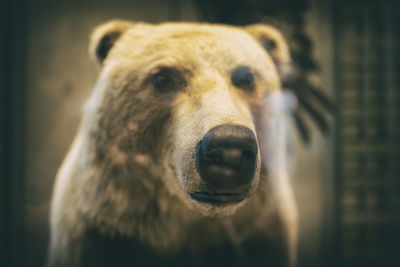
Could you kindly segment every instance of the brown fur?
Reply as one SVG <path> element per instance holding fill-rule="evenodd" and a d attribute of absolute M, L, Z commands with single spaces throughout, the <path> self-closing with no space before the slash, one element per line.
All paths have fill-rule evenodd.
<path fill-rule="evenodd" d="M 83 120 L 73 145 L 58 175 L 53 195 L 51 215 L 51 241 L 48 266 L 114 266 L 117 260 L 122 265 L 151 265 L 175 266 L 179 264 L 241 266 L 270 263 L 276 266 L 284 266 L 295 259 L 296 223 L 296 212 L 287 178 L 282 176 L 283 182 L 271 182 L 259 156 L 257 160 L 257 171 L 250 188 L 250 196 L 241 203 L 222 207 L 196 202 L 187 193 L 201 186 L 200 177 L 196 171 L 194 147 L 211 128 L 226 123 L 246 126 L 257 133 L 260 148 L 265 135 L 260 126 L 262 120 L 268 119 L 263 115 L 262 96 L 267 92 L 280 89 L 280 81 L 277 69 L 289 61 L 287 47 L 278 31 L 268 26 L 258 25 L 241 28 L 217 25 L 186 23 L 167 23 L 158 25 L 113 21 L 97 27 L 92 37 L 90 52 L 103 67 L 96 87 L 86 106 Z M 185 81 L 179 90 L 160 92 L 155 89 L 149 77 L 163 67 L 168 67 Z M 255 87 L 253 91 L 245 91 L 234 87 L 230 81 L 230 72 L 238 65 L 250 66 L 255 76 Z M 269 54 L 264 50 L 261 42 L 269 38 L 277 44 Z"/>

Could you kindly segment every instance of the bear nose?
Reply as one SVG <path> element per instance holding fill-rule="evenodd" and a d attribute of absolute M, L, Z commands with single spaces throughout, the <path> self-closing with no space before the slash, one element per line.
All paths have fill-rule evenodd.
<path fill-rule="evenodd" d="M 249 182 L 253 178 L 257 165 L 257 161 L 258 145 L 253 131 L 246 127 L 234 125 L 221 125 L 210 130 L 198 144 L 196 148 L 196 167 L 203 181 L 210 185 L 220 187 L 229 187 L 238 186 Z"/>

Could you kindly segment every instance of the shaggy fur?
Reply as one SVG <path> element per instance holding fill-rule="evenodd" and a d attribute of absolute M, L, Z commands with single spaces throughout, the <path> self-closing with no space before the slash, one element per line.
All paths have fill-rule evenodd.
<path fill-rule="evenodd" d="M 261 125 L 268 117 L 263 110 L 262 99 L 265 94 L 280 89 L 280 78 L 289 62 L 287 45 L 277 30 L 265 25 L 254 25 L 242 28 L 218 25 L 187 23 L 168 23 L 157 25 L 119 21 L 112 21 L 98 27 L 91 37 L 90 52 L 103 68 L 92 96 L 86 104 L 83 120 L 74 142 L 58 174 L 53 194 L 51 213 L 51 239 L 48 266 L 187 266 L 286 266 L 295 261 L 296 225 L 296 211 L 287 177 L 268 177 L 266 169 L 262 160 L 265 155 L 263 140 L 268 137 Z M 220 206 L 207 203 L 200 203 L 189 197 L 189 193 L 203 186 L 195 165 L 195 146 L 209 130 L 221 124 L 233 124 L 247 127 L 256 133 L 261 150 L 257 159 L 257 169 L 250 186 L 248 198 L 240 203 Z M 232 84 L 230 75 L 239 65 L 250 68 L 255 78 L 253 90 L 238 89 Z M 154 83 L 155 75 L 166 70 L 173 83 L 174 87 L 161 90 Z M 263 49 L 267 41 L 269 51 Z"/>

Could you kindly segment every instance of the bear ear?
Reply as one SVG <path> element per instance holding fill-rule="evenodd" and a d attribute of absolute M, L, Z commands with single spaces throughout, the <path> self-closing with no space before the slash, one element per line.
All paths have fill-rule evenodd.
<path fill-rule="evenodd" d="M 121 20 L 114 20 L 107 22 L 96 27 L 92 34 L 90 38 L 89 53 L 92 58 L 101 65 L 104 61 L 109 53 L 111 49 L 120 36 L 126 31 L 133 26 L 132 22 Z"/>
<path fill-rule="evenodd" d="M 279 30 L 269 25 L 261 24 L 252 24 L 254 25 L 245 26 L 244 29 L 260 43 L 267 51 L 272 58 L 276 65 L 279 73 L 282 79 L 283 78 L 290 73 L 290 54 L 288 44 Z"/>

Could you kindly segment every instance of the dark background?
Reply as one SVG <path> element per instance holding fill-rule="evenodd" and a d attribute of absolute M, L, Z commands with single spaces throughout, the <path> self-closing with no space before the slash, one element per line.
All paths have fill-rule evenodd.
<path fill-rule="evenodd" d="M 282 1 L 250 0 L 241 1 L 181 0 L 118 0 L 56 1 L 2 0 L 0 4 L 0 176 L 0 266 L 43 266 L 48 242 L 48 213 L 54 177 L 72 141 L 80 119 L 82 105 L 94 86 L 98 69 L 87 55 L 88 37 L 95 26 L 109 19 L 120 18 L 138 21 L 159 22 L 172 20 L 221 22 L 239 25 L 263 21 L 274 24 L 284 32 L 290 44 L 297 75 L 287 86 L 299 96 L 299 110 L 293 123 L 303 131 L 293 135 L 296 151 L 293 164 L 292 181 L 300 217 L 299 266 L 400 266 L 400 179 L 399 174 L 400 138 L 400 90 L 399 86 L 400 52 L 400 1 L 391 0 L 373 1 L 320 1 L 286 0 Z M 328 96 L 336 103 L 336 113 L 317 97 L 311 87 Z"/>

